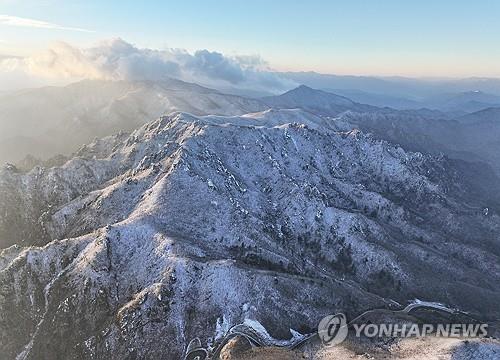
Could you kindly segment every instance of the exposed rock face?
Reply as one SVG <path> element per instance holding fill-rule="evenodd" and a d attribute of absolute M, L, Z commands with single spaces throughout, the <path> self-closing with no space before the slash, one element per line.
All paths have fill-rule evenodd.
<path fill-rule="evenodd" d="M 0 345 L 7 359 L 87 359 L 112 357 L 122 359 L 179 359 L 189 340 L 198 335 L 207 344 L 231 325 L 250 319 L 260 321 L 274 338 L 290 338 L 290 328 L 303 333 L 311 331 L 324 315 L 340 311 L 352 316 L 367 308 L 387 306 L 391 299 L 402 302 L 416 297 L 444 302 L 490 320 L 498 318 L 499 245 L 497 236 L 500 220 L 494 206 L 487 209 L 484 198 L 470 198 L 470 186 L 453 161 L 406 151 L 356 131 L 340 134 L 329 121 L 295 109 L 257 113 L 240 117 L 198 117 L 178 112 L 151 122 L 129 135 L 117 135 L 99 140 L 85 147 L 63 166 L 48 169 L 37 167 L 25 175 L 9 165 L 0 171 L 0 247 L 13 244 L 34 245 L 38 247 L 9 247 L 0 254 Z"/>

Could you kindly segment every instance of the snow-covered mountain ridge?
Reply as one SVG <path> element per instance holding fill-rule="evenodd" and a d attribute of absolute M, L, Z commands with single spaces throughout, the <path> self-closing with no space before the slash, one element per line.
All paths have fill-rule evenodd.
<path fill-rule="evenodd" d="M 390 298 L 402 303 L 416 297 L 450 304 L 489 320 L 497 317 L 499 250 L 496 238 L 500 220 L 494 207 L 487 206 L 484 199 L 470 199 L 469 185 L 455 163 L 445 158 L 413 153 L 357 131 L 339 132 L 335 123 L 301 110 L 273 110 L 235 117 L 213 116 L 199 117 L 185 113 L 174 113 L 144 125 L 129 135 L 121 134 L 97 140 L 79 150 L 74 157 L 60 167 L 40 168 L 24 173 L 9 165 L 0 171 L 0 244 L 4 247 L 15 243 L 0 254 L 0 345 L 8 358 L 31 359 L 52 359 L 58 354 L 77 359 L 103 358 L 111 352 L 118 358 L 179 358 L 190 339 L 198 336 L 207 344 L 221 323 L 236 324 L 252 318 L 262 323 L 274 338 L 290 337 L 289 328 L 302 332 L 310 331 L 324 315 L 340 311 L 355 315 L 364 309 L 387 306 Z"/>

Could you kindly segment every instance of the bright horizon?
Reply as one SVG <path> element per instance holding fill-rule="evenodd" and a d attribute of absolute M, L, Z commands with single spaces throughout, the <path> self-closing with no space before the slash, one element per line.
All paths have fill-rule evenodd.
<path fill-rule="evenodd" d="M 392 0 L 385 0 L 372 5 L 362 1 L 289 1 L 286 6 L 260 0 L 238 4 L 225 0 L 215 2 L 201 1 L 134 2 L 130 1 L 71 1 L 47 0 L 42 2 L 29 0 L 20 1 L 2 0 L 0 4 L 0 56 L 28 56 L 49 47 L 54 41 L 63 41 L 78 47 L 91 47 L 103 39 L 122 38 L 140 48 L 162 49 L 171 48 L 186 49 L 191 52 L 201 49 L 217 51 L 229 56 L 244 55 L 261 56 L 270 68 L 279 71 L 313 71 L 321 73 L 348 75 L 427 77 L 500 77 L 500 49 L 496 46 L 500 33 L 500 25 L 497 20 L 500 13 L 500 3 L 487 0 L 474 1 L 422 1 L 410 4 Z"/>

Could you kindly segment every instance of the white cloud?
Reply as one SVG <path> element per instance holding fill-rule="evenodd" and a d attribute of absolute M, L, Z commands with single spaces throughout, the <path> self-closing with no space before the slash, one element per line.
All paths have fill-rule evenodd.
<path fill-rule="evenodd" d="M 93 32 L 93 31 L 85 29 L 74 27 L 67 27 L 52 23 L 39 20 L 32 19 L 0 14 L 0 25 L 38 28 L 60 30 L 78 31 L 83 32 Z"/>
<path fill-rule="evenodd" d="M 121 39 L 104 41 L 93 47 L 82 49 L 63 42 L 54 43 L 49 49 L 29 57 L 21 59 L 8 59 L 0 62 L 0 71 L 8 69 L 12 71 L 21 69 L 32 76 L 56 79 L 84 79 L 82 78 L 117 80 L 160 80 L 167 77 L 172 77 L 209 86 L 224 88 L 228 87 L 270 92 L 277 92 L 291 88 L 295 84 L 278 76 L 270 71 L 267 64 L 258 56 L 237 56 L 229 57 L 217 52 L 202 50 L 197 51 L 193 54 L 181 49 L 156 50 L 152 49 L 141 49 Z"/>

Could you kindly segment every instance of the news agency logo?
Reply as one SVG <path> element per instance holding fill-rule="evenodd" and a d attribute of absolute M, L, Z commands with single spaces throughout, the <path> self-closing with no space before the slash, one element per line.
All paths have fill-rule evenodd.
<path fill-rule="evenodd" d="M 382 337 L 406 338 L 413 337 L 424 337 L 428 336 L 443 337 L 466 338 L 480 338 L 488 336 L 488 324 L 457 324 L 459 323 L 437 324 L 397 323 L 385 323 L 377 324 L 371 323 L 367 324 L 361 323 L 348 323 L 345 314 L 339 313 L 335 315 L 329 315 L 322 319 L 318 326 L 318 334 L 322 342 L 326 346 L 332 346 L 340 344 L 347 338 L 350 325 L 354 331 L 354 336 L 358 338 L 363 337 L 369 338 Z"/>
<path fill-rule="evenodd" d="M 335 315 L 330 315 L 322 319 L 318 326 L 318 334 L 320 338 L 324 345 L 331 346 L 337 345 L 343 342 L 346 338 L 348 334 L 348 328 L 347 319 L 345 314 L 340 313 Z"/>

